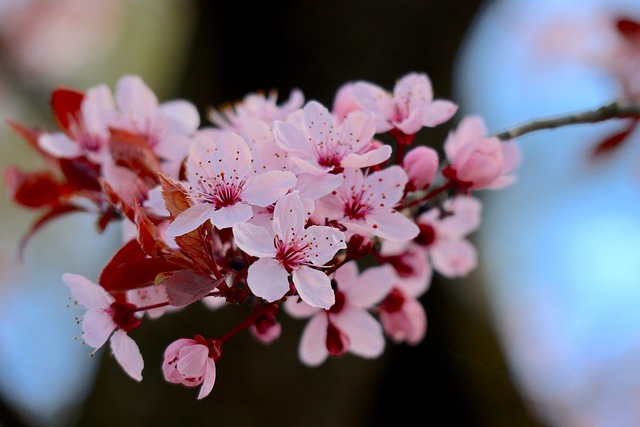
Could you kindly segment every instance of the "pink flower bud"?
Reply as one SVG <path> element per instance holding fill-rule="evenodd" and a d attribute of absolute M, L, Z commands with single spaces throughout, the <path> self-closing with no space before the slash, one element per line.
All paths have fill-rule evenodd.
<path fill-rule="evenodd" d="M 211 340 L 206 340 L 202 337 L 198 335 L 193 339 L 179 339 L 168 346 L 164 354 L 164 361 L 162 367 L 164 376 L 166 381 L 192 387 L 202 384 L 198 397 L 200 399 L 206 397 L 211 391 L 215 382 L 216 374 L 216 369 L 214 357 L 219 357 L 220 351 L 219 345 L 215 342 Z"/>
<path fill-rule="evenodd" d="M 427 188 L 434 178 L 437 172 L 439 164 L 438 153 L 430 147 L 420 146 L 411 150 L 406 154 L 402 165 L 409 179 L 408 184 L 408 189 L 421 190 Z"/>

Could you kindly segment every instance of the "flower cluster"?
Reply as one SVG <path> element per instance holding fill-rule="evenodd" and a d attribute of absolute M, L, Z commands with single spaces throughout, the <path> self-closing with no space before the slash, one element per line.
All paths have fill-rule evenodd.
<path fill-rule="evenodd" d="M 15 203 L 44 212 L 25 236 L 25 240 L 50 220 L 72 212 L 90 212 L 102 231 L 115 220 L 123 224 L 122 245 L 100 273 L 97 283 L 71 272 L 62 276 L 74 299 L 87 310 L 81 319 L 84 342 L 97 350 L 109 340 L 115 358 L 129 376 L 140 382 L 144 364 L 142 354 L 128 332 L 150 320 L 201 302 L 213 310 L 225 304 L 244 304 L 250 308 L 245 320 L 221 337 L 179 337 L 165 349 L 163 371 L 166 381 L 200 387 L 199 399 L 211 393 L 223 345 L 238 332 L 247 330 L 255 339 L 267 344 L 281 336 L 280 315 L 309 319 L 298 346 L 301 362 L 312 367 L 348 352 L 367 359 L 381 356 L 387 340 L 415 345 L 425 337 L 427 320 L 420 298 L 428 290 L 434 271 L 447 278 L 464 277 L 477 266 L 476 250 L 466 237 L 480 225 L 481 205 L 473 191 L 502 188 L 513 182 L 520 155 L 515 143 L 489 136 L 480 116 L 462 117 L 444 142 L 443 159 L 434 147 L 414 144 L 414 138 L 423 128 L 442 125 L 457 115 L 456 103 L 435 98 L 428 75 L 409 73 L 398 80 L 391 91 L 365 81 L 350 82 L 338 89 L 331 109 L 295 90 L 287 101 L 279 104 L 276 95 L 253 93 L 228 108 L 210 111 L 204 125 L 195 106 L 184 99 L 161 103 L 138 76 L 122 76 L 113 94 L 104 84 L 83 92 L 59 88 L 52 93 L 51 106 L 60 129 L 49 131 L 10 121 L 10 125 L 47 160 L 48 169 L 29 172 L 11 166 L 4 174 Z"/>

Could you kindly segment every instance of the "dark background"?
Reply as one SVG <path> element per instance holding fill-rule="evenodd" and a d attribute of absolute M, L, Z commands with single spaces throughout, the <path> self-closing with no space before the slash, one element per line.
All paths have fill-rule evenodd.
<path fill-rule="evenodd" d="M 243 307 L 226 307 L 216 313 L 199 306 L 149 322 L 131 333 L 145 355 L 145 378 L 140 384 L 130 380 L 111 357 L 105 356 L 94 387 L 74 424 L 81 427 L 108 426 L 355 426 L 420 425 L 443 426 L 537 426 L 515 388 L 488 318 L 482 309 L 470 311 L 455 298 L 460 281 L 443 281 L 437 276 L 423 300 L 430 321 L 425 341 L 417 347 L 389 344 L 382 357 L 372 361 L 349 356 L 329 360 L 316 369 L 303 366 L 297 358 L 297 344 L 304 323 L 280 316 L 284 332 L 280 340 L 266 347 L 243 333 L 227 343 L 217 367 L 218 375 L 212 394 L 197 402 L 197 390 L 164 382 L 161 372 L 162 354 L 166 345 L 178 337 L 195 333 L 217 337 L 243 318 Z M 452 79 L 456 55 L 472 20 L 484 2 L 473 0 L 360 0 L 316 2 L 306 1 L 214 1 L 199 0 L 197 29 L 178 95 L 194 102 L 204 116 L 208 108 L 240 99 L 250 92 L 276 89 L 284 100 L 292 88 L 301 88 L 307 100 L 315 99 L 330 107 L 336 90 L 348 80 L 364 79 L 390 89 L 396 79 L 413 70 L 429 74 L 437 97 L 463 102 L 452 97 Z M 423 132 L 418 142 L 438 146 L 446 136 L 447 125 Z M 467 281 L 465 289 L 481 284 Z"/>

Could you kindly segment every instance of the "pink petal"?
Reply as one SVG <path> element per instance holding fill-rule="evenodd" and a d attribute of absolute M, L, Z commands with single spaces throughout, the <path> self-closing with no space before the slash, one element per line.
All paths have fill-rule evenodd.
<path fill-rule="evenodd" d="M 276 121 L 274 124 L 274 134 L 277 144 L 288 153 L 305 158 L 311 158 L 314 154 L 313 149 L 313 145 L 309 143 L 305 134 L 301 129 L 291 123 Z"/>
<path fill-rule="evenodd" d="M 375 195 L 375 200 L 380 202 L 384 201 L 386 208 L 392 208 L 402 197 L 404 189 L 408 180 L 406 173 L 400 166 L 394 165 L 375 172 L 367 176 L 365 180 L 367 185 L 371 185 L 371 193 Z"/>
<path fill-rule="evenodd" d="M 318 266 L 322 266 L 333 258 L 337 251 L 346 248 L 345 237 L 344 233 L 335 228 L 324 226 L 317 226 L 313 225 L 304 230 L 300 243 L 303 245 L 309 244 L 308 255 L 307 261 Z"/>
<path fill-rule="evenodd" d="M 137 345 L 133 339 L 127 335 L 125 331 L 121 330 L 117 330 L 113 335 L 110 341 L 112 351 L 117 361 L 127 374 L 136 381 L 142 381 L 142 372 L 144 365 L 144 361 Z"/>
<path fill-rule="evenodd" d="M 314 307 L 329 309 L 335 302 L 335 295 L 331 285 L 329 277 L 323 272 L 304 266 L 302 266 L 292 272 L 293 282 L 300 297 L 308 304 Z"/>
<path fill-rule="evenodd" d="M 215 207 L 209 204 L 199 203 L 193 205 L 186 210 L 180 213 L 169 225 L 166 230 L 167 236 L 176 237 L 185 234 L 197 228 L 209 219 Z"/>
<path fill-rule="evenodd" d="M 208 355 L 209 351 L 205 345 L 199 344 L 192 345 L 183 346 L 179 351 L 177 366 L 178 371 L 185 377 L 192 378 L 204 377 L 205 372 L 206 362 L 209 357 Z"/>
<path fill-rule="evenodd" d="M 427 323 L 426 314 L 422 305 L 419 301 L 408 297 L 404 302 L 401 310 L 391 313 L 385 311 L 381 312 L 380 317 L 384 330 L 395 343 L 406 342 L 410 345 L 415 345 L 422 341 L 426 333 Z"/>
<path fill-rule="evenodd" d="M 242 193 L 242 199 L 251 204 L 256 206 L 265 207 L 274 203 L 285 195 L 296 183 L 296 177 L 292 172 L 286 171 L 277 171 L 273 170 L 257 175 L 253 175 L 248 178 Z"/>
<path fill-rule="evenodd" d="M 303 173 L 303 174 L 298 175 L 295 189 L 299 191 L 299 194 L 302 199 L 309 198 L 307 199 L 315 200 L 328 194 L 340 186 L 344 178 L 343 174 L 326 174 L 318 176 Z"/>
<path fill-rule="evenodd" d="M 285 310 L 288 314 L 294 318 L 307 318 L 319 312 L 321 309 L 311 306 L 299 298 L 289 298 L 285 301 L 283 306 Z"/>
<path fill-rule="evenodd" d="M 215 145 L 216 152 L 210 153 L 212 157 L 210 157 L 213 165 L 219 170 L 225 172 L 227 181 L 232 177 L 245 178 L 252 168 L 251 159 L 252 159 L 249 147 L 242 137 L 234 133 L 228 133 L 217 139 Z"/>
<path fill-rule="evenodd" d="M 305 212 L 305 208 L 297 191 L 286 195 L 277 202 L 274 209 L 273 228 L 275 233 L 284 241 L 289 241 L 290 237 L 304 228 L 307 220 L 312 212 Z"/>
<path fill-rule="evenodd" d="M 394 268 L 389 265 L 370 267 L 363 271 L 354 282 L 347 282 L 350 286 L 343 287 L 343 282 L 338 281 L 339 289 L 345 293 L 350 304 L 359 308 L 368 309 L 386 297 L 391 290 L 396 278 L 396 274 Z"/>
<path fill-rule="evenodd" d="M 81 105 L 82 116 L 85 128 L 89 134 L 101 137 L 106 142 L 110 135 L 109 126 L 113 124 L 116 114 L 115 104 L 110 89 L 105 85 L 99 85 L 92 88 L 87 91 Z"/>
<path fill-rule="evenodd" d="M 439 273 L 448 278 L 465 277 L 477 266 L 477 254 L 473 245 L 466 240 L 445 240 L 437 242 L 430 248 L 429 253 L 434 267 Z"/>
<path fill-rule="evenodd" d="M 216 377 L 216 367 L 215 362 L 212 358 L 208 358 L 206 362 L 204 381 L 203 382 L 199 393 L 197 399 L 201 399 L 207 396 L 211 391 L 215 383 Z"/>
<path fill-rule="evenodd" d="M 446 211 L 453 214 L 445 217 L 438 222 L 437 231 L 439 235 L 443 235 L 454 238 L 462 238 L 474 231 L 480 226 L 481 220 L 482 205 L 479 199 L 469 196 L 457 196 L 452 199 L 446 200 L 443 206 Z"/>
<path fill-rule="evenodd" d="M 358 265 L 356 261 L 350 261 L 338 268 L 334 274 L 334 278 L 337 283 L 340 290 L 346 292 L 354 286 L 358 284 L 357 280 L 359 272 Z"/>
<path fill-rule="evenodd" d="M 253 215 L 253 210 L 250 205 L 243 203 L 236 203 L 232 205 L 222 207 L 217 210 L 210 210 L 209 219 L 214 227 L 221 229 L 229 228 L 236 224 L 248 221 Z"/>
<path fill-rule="evenodd" d="M 392 148 L 388 145 L 383 145 L 378 148 L 363 154 L 350 153 L 344 157 L 340 163 L 342 167 L 349 168 L 362 168 L 377 165 L 389 159 L 392 153 Z"/>
<path fill-rule="evenodd" d="M 200 117 L 197 108 L 190 102 L 182 100 L 176 100 L 162 103 L 159 108 L 161 115 L 167 120 L 171 127 L 170 131 L 185 135 L 191 135 L 197 130 L 200 124 Z"/>
<path fill-rule="evenodd" d="M 367 222 L 374 227 L 376 234 L 386 239 L 393 240 L 409 240 L 415 238 L 419 233 L 419 228 L 414 222 L 399 212 L 395 211 L 387 213 L 372 213 L 367 216 Z"/>
<path fill-rule="evenodd" d="M 313 144 L 324 143 L 332 140 L 338 136 L 334 124 L 334 119 L 328 109 L 317 101 L 309 101 L 303 110 L 304 112 L 304 128 Z"/>
<path fill-rule="evenodd" d="M 252 292 L 257 296 L 263 298 L 269 302 L 275 301 L 283 297 L 289 290 L 289 282 L 288 280 L 289 274 L 279 261 L 272 258 L 260 258 L 250 266 L 248 272 L 247 283 Z"/>
<path fill-rule="evenodd" d="M 298 350 L 301 361 L 308 366 L 318 366 L 328 357 L 328 351 L 326 345 L 326 340 L 328 321 L 325 313 L 319 313 L 313 316 L 304 329 Z"/>
<path fill-rule="evenodd" d="M 147 130 L 143 127 L 147 125 L 149 119 L 157 112 L 158 105 L 158 101 L 156 96 L 139 76 L 123 76 L 117 83 L 115 93 L 117 106 L 124 116 L 123 119 L 137 130 Z"/>
<path fill-rule="evenodd" d="M 79 274 L 68 273 L 64 273 L 62 277 L 65 284 L 70 288 L 73 298 L 79 302 L 83 306 L 88 309 L 94 309 L 107 308 L 115 299 L 110 295 L 99 285 Z"/>
<path fill-rule="evenodd" d="M 383 133 L 388 131 L 394 127 L 389 121 L 393 114 L 394 106 L 394 101 L 391 94 L 378 86 L 367 82 L 357 82 L 353 84 L 353 95 L 362 106 L 364 110 L 372 112 L 376 114 L 376 133 Z"/>
<path fill-rule="evenodd" d="M 434 127 L 447 121 L 454 116 L 458 109 L 458 106 L 452 102 L 444 100 L 434 100 L 431 104 L 424 112 L 422 119 L 423 126 Z"/>
<path fill-rule="evenodd" d="M 370 147 L 376 131 L 375 124 L 375 114 L 370 112 L 356 111 L 348 115 L 346 119 L 339 128 L 338 146 L 347 148 L 351 151 L 360 153 Z"/>
<path fill-rule="evenodd" d="M 114 322 L 112 317 L 102 309 L 89 309 L 83 317 L 82 326 L 83 333 L 82 337 L 85 343 L 95 349 L 101 348 L 116 328 L 116 324 Z"/>
<path fill-rule="evenodd" d="M 336 325 L 346 333 L 349 338 L 350 345 L 349 352 L 362 357 L 369 358 L 374 358 L 380 356 L 384 349 L 385 344 L 383 331 L 379 322 L 369 313 L 364 309 L 346 309 L 333 317 Z"/>
<path fill-rule="evenodd" d="M 63 133 L 43 133 L 38 139 L 38 144 L 43 150 L 56 157 L 63 158 L 73 158 L 77 157 L 83 153 L 78 142 L 70 139 Z"/>
<path fill-rule="evenodd" d="M 257 226 L 250 223 L 239 223 L 233 226 L 233 233 L 235 242 L 239 248 L 251 256 L 260 257 L 275 257 L 276 253 L 273 238 L 273 234 L 263 227 Z"/>

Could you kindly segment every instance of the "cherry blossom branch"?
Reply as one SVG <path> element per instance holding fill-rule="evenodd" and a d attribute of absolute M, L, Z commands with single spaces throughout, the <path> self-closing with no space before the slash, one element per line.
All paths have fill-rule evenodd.
<path fill-rule="evenodd" d="M 640 118 L 640 102 L 631 100 L 627 100 L 621 99 L 595 109 L 576 113 L 562 115 L 531 121 L 519 126 L 492 135 L 502 140 L 509 140 L 539 130 L 552 129 L 568 125 L 590 123 L 596 123 L 616 118 L 620 119 L 625 118 Z"/>

